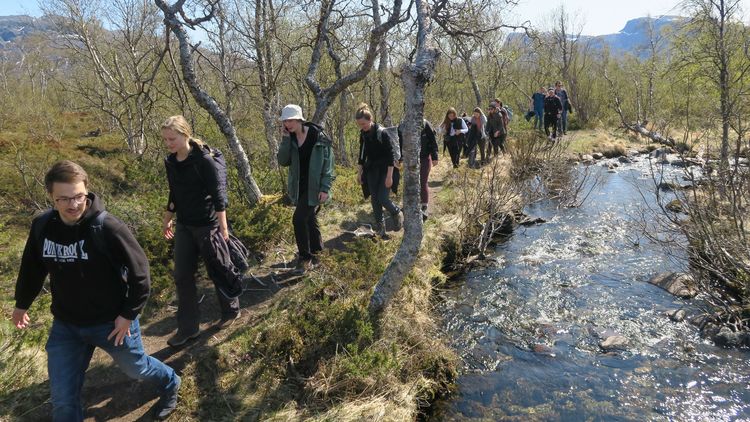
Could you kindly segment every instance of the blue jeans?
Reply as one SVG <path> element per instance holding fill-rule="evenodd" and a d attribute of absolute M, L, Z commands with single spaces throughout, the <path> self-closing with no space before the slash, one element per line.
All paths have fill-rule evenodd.
<path fill-rule="evenodd" d="M 148 380 L 160 388 L 160 393 L 175 388 L 177 381 L 177 377 L 173 369 L 160 361 L 146 354 L 142 345 L 138 318 L 130 324 L 130 337 L 125 337 L 121 346 L 114 346 L 114 339 L 106 340 L 114 328 L 114 322 L 88 327 L 83 327 L 54 320 L 46 346 L 54 421 L 82 421 L 84 416 L 81 398 L 81 391 L 85 374 L 95 348 L 99 347 L 109 354 L 115 362 L 130 378 Z"/>
<path fill-rule="evenodd" d="M 534 128 L 535 129 L 543 130 L 543 124 L 544 120 L 543 115 L 543 109 L 535 109 L 534 112 L 535 113 Z"/>
<path fill-rule="evenodd" d="M 558 134 L 564 134 L 567 130 L 568 115 L 568 111 L 564 109 L 561 114 L 560 118 L 558 119 L 557 124 Z"/>

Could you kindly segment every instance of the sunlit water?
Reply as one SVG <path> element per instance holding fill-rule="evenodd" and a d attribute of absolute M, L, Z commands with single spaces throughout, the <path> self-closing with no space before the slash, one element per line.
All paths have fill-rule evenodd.
<path fill-rule="evenodd" d="M 710 421 L 750 420 L 750 353 L 746 350 L 724 350 L 701 338 L 696 328 L 688 322 L 673 323 L 664 312 L 682 308 L 690 315 L 699 313 L 700 300 L 683 301 L 646 282 L 654 273 L 681 270 L 681 258 L 649 242 L 636 222 L 642 220 L 644 203 L 653 205 L 655 189 L 648 160 L 642 156 L 639 162 L 619 168 L 615 174 L 600 166 L 592 168 L 602 179 L 582 207 L 557 210 L 554 203 L 541 203 L 526 210 L 529 215 L 546 218 L 549 222 L 529 228 L 519 228 L 511 238 L 495 250 L 496 267 L 473 271 L 443 292 L 439 309 L 444 317 L 444 328 L 465 365 L 458 381 L 458 391 L 449 400 L 439 403 L 432 418 L 436 420 L 653 420 Z M 604 352 L 599 345 L 603 338 L 615 334 L 625 336 L 630 343 L 623 351 Z M 683 184 L 681 170 L 666 166 L 666 177 Z"/>

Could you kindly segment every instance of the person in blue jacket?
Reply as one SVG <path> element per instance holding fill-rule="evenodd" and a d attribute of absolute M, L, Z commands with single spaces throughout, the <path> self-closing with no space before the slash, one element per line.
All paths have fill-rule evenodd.
<path fill-rule="evenodd" d="M 543 131 L 544 113 L 544 100 L 546 96 L 544 87 L 540 87 L 538 91 L 532 95 L 531 102 L 532 109 L 534 113 L 535 117 L 534 124 L 534 128 Z"/>

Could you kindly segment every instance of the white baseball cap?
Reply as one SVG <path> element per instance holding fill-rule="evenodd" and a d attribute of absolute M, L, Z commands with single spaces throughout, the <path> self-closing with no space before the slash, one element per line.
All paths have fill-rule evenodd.
<path fill-rule="evenodd" d="M 299 105 L 291 104 L 287 104 L 282 110 L 280 119 L 281 121 L 288 120 L 305 120 L 303 116 L 302 110 Z"/>

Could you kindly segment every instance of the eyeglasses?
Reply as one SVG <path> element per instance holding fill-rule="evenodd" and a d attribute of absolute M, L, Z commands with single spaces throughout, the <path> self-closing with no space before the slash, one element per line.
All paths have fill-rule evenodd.
<path fill-rule="evenodd" d="M 87 194 L 82 193 L 72 197 L 61 197 L 54 200 L 56 204 L 60 205 L 61 204 L 65 204 L 69 205 L 71 204 L 75 205 L 79 205 L 85 202 L 87 198 Z"/>

